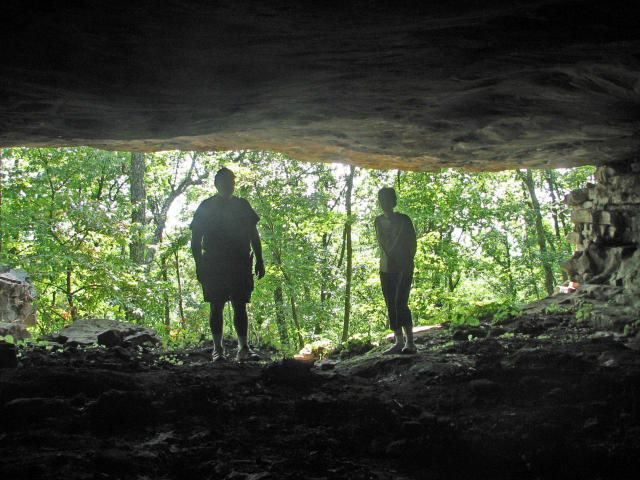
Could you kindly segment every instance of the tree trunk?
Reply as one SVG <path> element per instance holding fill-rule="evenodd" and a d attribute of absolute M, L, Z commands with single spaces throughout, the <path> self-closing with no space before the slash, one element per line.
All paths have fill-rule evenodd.
<path fill-rule="evenodd" d="M 133 230 L 134 229 L 130 246 L 130 258 L 133 263 L 140 265 L 144 263 L 145 249 L 144 236 L 143 232 L 146 221 L 146 196 L 145 181 L 146 165 L 144 153 L 131 152 L 130 176 L 130 195 L 132 207 L 132 214 L 131 218 Z"/>
<path fill-rule="evenodd" d="M 346 251 L 346 281 L 345 292 L 344 315 L 342 337 L 342 341 L 346 341 L 349 336 L 349 329 L 351 305 L 352 270 L 352 263 L 353 259 L 351 227 L 353 178 L 354 176 L 355 167 L 351 165 L 349 174 L 347 177 L 346 204 L 346 213 L 347 217 L 345 225 Z"/>
<path fill-rule="evenodd" d="M 270 241 L 268 245 L 273 257 L 281 271 L 286 284 L 288 287 L 292 316 L 292 320 L 297 333 L 299 348 L 302 348 L 304 345 L 297 313 L 296 298 L 291 277 L 289 275 L 285 270 L 282 260 L 282 255 L 279 246 Z M 273 229 L 268 222 L 266 228 L 273 233 Z"/>
<path fill-rule="evenodd" d="M 330 261 L 326 257 L 322 268 L 322 277 L 320 297 L 322 303 L 327 302 L 331 297 L 333 293 L 329 291 L 330 285 L 330 271 L 328 262 Z M 324 233 L 322 239 L 322 252 L 326 254 L 330 241 L 330 237 L 328 233 Z"/>
<path fill-rule="evenodd" d="M 181 325 L 184 330 L 187 327 L 184 313 L 183 296 L 181 278 L 180 264 L 179 257 L 179 250 L 175 250 L 175 262 L 176 274 L 178 285 L 178 300 L 179 312 L 181 321 Z"/>
<path fill-rule="evenodd" d="M 461 278 L 461 275 L 458 275 L 454 280 L 453 274 L 447 276 L 447 282 L 448 292 L 453 293 L 457 287 Z"/>
<path fill-rule="evenodd" d="M 527 169 L 525 174 L 520 173 L 523 182 L 530 197 L 532 209 L 534 217 L 537 241 L 541 256 L 541 260 L 544 272 L 545 280 L 545 288 L 549 296 L 553 295 L 555 282 L 552 270 L 547 257 L 547 249 L 539 202 L 536 195 L 533 177 L 531 170 Z"/>
<path fill-rule="evenodd" d="M 508 296 L 513 300 L 517 299 L 516 298 L 515 284 L 511 267 L 511 262 L 510 247 L 509 243 L 508 234 L 505 234 L 504 238 L 504 242 L 506 257 L 505 268 L 507 272 L 508 282 Z"/>
<path fill-rule="evenodd" d="M 559 227 L 558 214 L 556 202 L 557 200 L 555 194 L 554 187 L 553 172 L 550 170 L 545 170 L 544 172 L 546 181 L 549 187 L 549 191 L 552 202 L 552 216 L 554 225 L 554 229 L 555 235 L 558 241 L 562 240 Z"/>
<path fill-rule="evenodd" d="M 69 305 L 71 318 L 72 322 L 78 320 L 77 306 L 75 304 L 73 292 L 72 287 L 72 278 L 73 268 L 70 264 L 67 266 L 66 279 L 66 293 L 67 301 Z"/>
<path fill-rule="evenodd" d="M 325 232 L 322 238 L 322 251 L 323 255 L 321 275 L 322 275 L 320 289 L 321 313 L 316 318 L 316 323 L 314 327 L 314 333 L 319 335 L 322 331 L 324 326 L 329 319 L 327 313 L 327 307 L 326 303 L 332 298 L 332 292 L 331 271 L 329 261 L 328 248 L 331 236 L 329 233 Z"/>
<path fill-rule="evenodd" d="M 274 289 L 274 299 L 276 310 L 276 324 L 281 344 L 284 346 L 289 347 L 290 346 L 288 332 L 286 326 L 286 319 L 284 311 L 284 304 L 283 293 L 282 288 L 279 286 Z"/>
<path fill-rule="evenodd" d="M 572 254 L 572 248 L 565 240 L 563 237 L 566 225 L 562 221 L 562 231 L 560 227 L 560 215 L 558 211 L 557 204 L 558 197 L 556 194 L 557 188 L 552 170 L 546 170 L 545 173 L 548 186 L 553 205 L 552 211 L 553 215 L 555 234 L 559 245 L 565 245 L 565 249 L 567 253 Z M 563 279 L 566 280 L 566 272 L 563 271 Z"/>
<path fill-rule="evenodd" d="M 567 219 L 563 211 L 558 211 L 558 215 L 562 228 L 561 232 L 565 235 L 569 232 L 570 228 L 568 228 L 566 223 Z M 562 196 L 562 192 L 558 188 L 558 186 L 554 179 L 552 190 L 554 191 L 554 195 L 556 199 L 560 199 Z M 569 253 L 573 253 L 572 247 L 567 243 L 568 251 Z"/>
<path fill-rule="evenodd" d="M 164 323 L 168 328 L 170 324 L 170 306 L 168 293 L 166 291 L 163 293 L 164 311 Z M 168 267 L 165 254 L 161 258 L 161 278 L 167 285 L 168 281 L 168 273 L 167 271 Z"/>
<path fill-rule="evenodd" d="M 535 292 L 536 298 L 541 298 L 541 297 L 538 285 L 537 277 L 532 265 L 528 264 L 528 269 L 530 273 L 529 278 L 530 276 L 530 282 L 533 286 Z"/>
<path fill-rule="evenodd" d="M 150 244 L 156 246 L 162 243 L 164 232 L 166 226 L 168 213 L 175 200 L 177 200 L 190 186 L 202 184 L 209 175 L 209 170 L 205 170 L 203 174 L 197 175 L 194 179 L 192 176 L 200 157 L 198 153 L 192 151 L 190 166 L 180 182 L 171 184 L 171 189 L 167 195 L 161 200 L 151 197 L 147 199 L 152 215 L 154 227 L 153 235 Z M 156 252 L 154 248 L 148 248 L 146 252 L 146 256 L 147 269 L 150 269 L 155 257 Z M 176 172 L 179 166 L 176 165 Z"/>
<path fill-rule="evenodd" d="M 292 319 L 297 333 L 299 348 L 301 348 L 305 345 L 302 337 L 300 324 L 298 318 L 297 308 L 295 294 L 290 290 L 290 303 L 292 315 Z"/>
<path fill-rule="evenodd" d="M 343 228 L 342 237 L 342 241 L 340 249 L 340 252 L 337 264 L 338 269 L 341 269 L 343 264 L 345 254 L 346 244 L 347 228 L 347 224 L 345 221 L 345 224 Z"/>

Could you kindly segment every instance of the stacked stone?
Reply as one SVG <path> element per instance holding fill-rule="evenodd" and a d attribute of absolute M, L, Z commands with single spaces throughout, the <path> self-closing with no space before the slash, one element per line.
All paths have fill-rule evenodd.
<path fill-rule="evenodd" d="M 0 336 L 10 335 L 15 339 L 20 340 L 30 336 L 25 327 L 35 325 L 36 319 L 36 310 L 33 304 L 36 297 L 36 293 L 35 289 L 31 283 L 28 274 L 21 270 L 11 270 L 5 266 L 0 266 Z"/>
<path fill-rule="evenodd" d="M 625 296 L 624 304 L 640 305 L 640 161 L 624 163 L 605 165 L 598 168 L 595 175 L 598 184 L 590 184 L 584 189 L 573 191 L 565 199 L 565 203 L 573 208 L 571 220 L 575 225 L 574 230 L 566 239 L 576 245 L 576 251 L 572 258 L 560 265 L 570 275 L 571 279 L 583 285 L 587 284 L 616 287 L 609 290 L 610 294 Z"/>

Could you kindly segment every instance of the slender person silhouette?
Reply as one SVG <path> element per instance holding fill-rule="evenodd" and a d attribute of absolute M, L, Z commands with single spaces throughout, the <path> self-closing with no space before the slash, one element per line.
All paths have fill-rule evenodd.
<path fill-rule="evenodd" d="M 378 203 L 384 213 L 375 219 L 375 229 L 380 251 L 380 276 L 382 290 L 387 308 L 390 328 L 394 331 L 395 341 L 394 345 L 385 351 L 384 354 L 406 353 L 410 354 L 416 352 L 413 336 L 413 329 L 411 312 L 408 306 L 409 295 L 413 278 L 414 266 L 414 258 L 416 251 L 416 234 L 411 219 L 404 214 L 393 211 L 397 203 L 396 191 L 392 188 L 381 188 L 378 193 Z M 403 340 L 403 328 L 406 336 Z"/>

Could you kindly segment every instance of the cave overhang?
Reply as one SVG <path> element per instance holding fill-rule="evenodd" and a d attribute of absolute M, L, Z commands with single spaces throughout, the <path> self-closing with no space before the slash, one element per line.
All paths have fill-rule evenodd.
<path fill-rule="evenodd" d="M 280 151 L 302 161 L 349 162 L 363 167 L 432 170 L 449 167 L 477 170 L 565 167 L 626 161 L 637 154 L 640 144 L 640 5 L 635 2 L 604 2 L 553 0 L 487 1 L 353 2 L 232 1 L 116 2 L 75 1 L 61 5 L 13 2 L 2 4 L 4 23 L 0 93 L 0 146 L 60 146 L 83 145 L 127 151 L 257 149 Z"/>

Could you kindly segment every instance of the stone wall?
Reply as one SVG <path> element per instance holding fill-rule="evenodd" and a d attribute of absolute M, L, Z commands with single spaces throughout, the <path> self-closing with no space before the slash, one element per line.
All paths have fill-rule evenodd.
<path fill-rule="evenodd" d="M 33 304 L 36 297 L 36 292 L 31 282 L 27 272 L 20 270 L 10 270 L 7 266 L 0 265 L 0 336 L 10 335 L 19 340 L 30 336 L 29 332 L 24 328 L 28 326 L 34 326 L 36 322 L 36 310 Z"/>
<path fill-rule="evenodd" d="M 638 320 L 640 308 L 640 161 L 599 166 L 595 175 L 597 184 L 589 184 L 586 188 L 571 192 L 565 199 L 565 203 L 572 207 L 572 221 L 576 226 L 567 239 L 577 247 L 573 257 L 561 264 L 572 280 L 581 283 L 575 295 L 584 302 L 591 300 L 602 306 L 600 317 L 604 323 L 620 325 Z M 591 315 L 596 320 L 599 315 Z"/>

